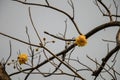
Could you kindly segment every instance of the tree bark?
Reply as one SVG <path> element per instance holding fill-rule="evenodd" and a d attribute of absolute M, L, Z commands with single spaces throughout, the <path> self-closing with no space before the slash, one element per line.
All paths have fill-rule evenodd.
<path fill-rule="evenodd" d="M 0 64 L 0 80 L 11 80 L 9 76 L 5 70 L 5 66 L 1 63 Z"/>

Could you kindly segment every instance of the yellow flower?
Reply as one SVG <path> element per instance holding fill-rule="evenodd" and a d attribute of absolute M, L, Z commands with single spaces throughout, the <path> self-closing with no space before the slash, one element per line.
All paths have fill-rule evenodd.
<path fill-rule="evenodd" d="M 23 64 L 25 64 L 28 60 L 28 55 L 24 53 L 22 53 L 18 55 L 18 61 L 20 65 Z"/>
<path fill-rule="evenodd" d="M 85 46 L 87 44 L 87 40 L 85 35 L 79 35 L 75 40 L 75 44 L 77 44 L 79 46 Z"/>

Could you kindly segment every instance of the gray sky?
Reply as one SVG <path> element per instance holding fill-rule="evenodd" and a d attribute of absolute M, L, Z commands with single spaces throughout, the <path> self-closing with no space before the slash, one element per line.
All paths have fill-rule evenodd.
<path fill-rule="evenodd" d="M 39 44 L 39 42 L 30 22 L 30 20 L 28 14 L 28 8 L 29 6 L 25 5 L 9 0 L 0 0 L 0 32 L 2 32 L 23 40 L 27 41 L 27 37 L 25 32 L 25 28 L 27 25 L 32 42 L 32 43 Z M 69 19 L 69 18 L 62 14 L 56 11 L 47 8 L 32 6 L 30 6 L 31 8 L 31 12 L 34 24 L 42 38 L 45 37 L 49 40 L 54 40 L 57 42 L 56 43 L 52 45 L 48 45 L 49 49 L 55 53 L 59 52 L 64 49 L 64 43 L 56 39 L 52 38 L 48 36 L 43 33 L 45 31 L 49 32 L 55 35 L 59 33 L 64 33 L 65 26 L 65 22 L 64 22 L 67 18 L 67 26 L 68 28 L 66 37 L 68 38 L 72 38 L 78 36 L 78 34 L 75 28 Z M 115 36 L 118 29 L 117 27 L 115 28 L 111 28 L 103 30 L 94 35 L 88 39 L 88 43 L 87 46 L 81 48 L 77 46 L 72 56 L 72 57 L 76 59 L 78 57 L 82 63 L 87 64 L 94 69 L 95 69 L 95 64 L 90 61 L 86 56 L 87 55 L 94 59 L 96 58 L 100 63 L 102 59 L 107 53 L 107 42 L 103 42 L 102 39 L 112 40 L 115 41 Z M 96 6 L 93 2 L 93 0 L 76 0 L 74 1 L 75 11 L 75 20 L 80 30 L 83 34 L 85 34 L 93 28 L 109 21 L 109 19 L 105 17 L 102 16 L 102 15 Z M 20 49 L 21 52 L 26 52 L 27 54 L 27 48 L 29 47 L 21 43 L 2 36 L 0 34 L 0 44 L 3 46 L 0 46 L 0 60 L 3 58 L 7 58 L 9 54 L 9 40 L 13 41 L 12 42 L 12 55 L 11 59 L 16 59 L 17 57 L 17 53 Z M 68 5 L 67 0 L 51 0 L 50 3 L 52 5 L 63 10 L 69 14 L 72 15 L 72 10 L 70 6 Z M 68 80 L 72 80 L 72 78 L 67 76 L 53 76 L 46 78 L 45 78 L 41 75 L 33 75 L 27 79 L 29 80 L 33 80 L 41 78 L 40 80 L 63 80 L 61 79 Z M 120 65 L 119 67 L 120 61 L 120 54 L 118 54 L 117 59 L 116 66 L 116 70 L 120 72 Z M 20 75 L 11 77 L 14 80 L 23 80 L 23 74 Z M 87 75 L 84 73 L 80 73 L 88 79 L 86 80 L 93 80 L 92 79 L 91 75 Z M 33 2 L 38 2 L 42 4 L 45 4 L 44 0 L 27 0 Z M 50 69 L 50 66 L 47 65 L 41 68 L 44 72 Z M 10 68 L 13 66 L 7 68 L 8 73 L 12 73 L 16 70 Z M 109 43 L 110 49 L 114 48 L 115 44 L 116 43 Z M 106 0 L 106 4 L 109 6 L 112 2 L 112 0 L 108 1 L 109 0 Z M 111 7 L 111 11 L 115 11 L 112 5 Z M 115 0 L 119 5 L 120 1 L 119 0 Z M 75 65 L 74 63 L 70 63 L 74 65 Z M 110 76 L 106 75 L 104 75 L 108 77 Z M 110 61 L 108 63 L 112 64 L 110 62 Z M 76 67 L 78 67 L 77 64 L 76 65 Z"/>

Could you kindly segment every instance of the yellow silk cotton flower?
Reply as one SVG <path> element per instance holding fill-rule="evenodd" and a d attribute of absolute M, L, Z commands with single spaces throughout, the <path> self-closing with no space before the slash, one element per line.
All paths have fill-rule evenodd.
<path fill-rule="evenodd" d="M 28 60 L 28 55 L 24 53 L 22 53 L 18 55 L 18 61 L 20 65 L 23 64 L 25 64 Z"/>
<path fill-rule="evenodd" d="M 75 40 L 75 44 L 77 44 L 79 46 L 85 46 L 87 44 L 87 40 L 85 35 L 79 35 Z"/>

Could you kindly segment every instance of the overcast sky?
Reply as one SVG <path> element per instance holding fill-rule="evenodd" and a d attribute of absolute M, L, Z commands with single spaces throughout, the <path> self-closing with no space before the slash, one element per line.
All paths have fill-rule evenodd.
<path fill-rule="evenodd" d="M 67 20 L 67 28 L 68 26 L 66 38 L 73 38 L 77 36 L 78 36 L 78 34 L 75 28 L 72 23 L 67 16 L 54 10 L 42 7 L 30 6 L 25 5 L 9 0 L 0 0 L 0 32 L 11 35 L 11 36 L 27 41 L 26 31 L 25 27 L 27 26 L 28 28 L 32 43 L 39 44 L 39 41 L 34 31 L 30 22 L 28 10 L 28 7 L 31 7 L 31 12 L 34 24 L 42 38 L 45 37 L 49 40 L 54 40 L 58 41 L 53 45 L 49 45 L 49 49 L 54 52 L 57 53 L 64 49 L 64 43 L 56 39 L 50 37 L 44 34 L 44 30 L 55 35 L 57 35 L 60 33 L 64 33 L 65 25 L 65 20 Z M 95 69 L 95 64 L 90 61 L 86 56 L 87 55 L 94 59 L 96 58 L 100 63 L 102 59 L 107 53 L 107 42 L 102 41 L 102 39 L 111 40 L 115 41 L 116 34 L 118 29 L 118 27 L 114 28 L 111 28 L 103 30 L 94 35 L 88 39 L 88 43 L 87 46 L 80 48 L 81 47 L 76 47 L 75 51 L 73 52 L 72 57 L 76 59 L 78 57 L 82 63 L 87 64 L 94 69 Z M 85 34 L 92 29 L 104 23 L 109 22 L 109 18 L 103 17 L 96 5 L 94 4 L 93 0 L 74 0 L 75 14 L 75 20 L 80 30 L 83 34 Z M 0 60 L 3 58 L 7 58 L 9 54 L 9 40 L 11 40 L 12 44 L 12 55 L 11 59 L 16 59 L 17 57 L 17 52 L 19 51 L 27 53 L 27 50 L 28 46 L 21 43 L 2 36 L 0 34 Z M 72 16 L 72 10 L 68 3 L 66 2 L 69 0 L 47 0 L 50 1 L 50 4 L 62 10 L 63 10 Z M 27 79 L 30 80 L 36 80 L 40 78 L 41 76 L 41 80 L 68 80 L 72 80 L 72 78 L 71 77 L 61 76 L 53 76 L 46 78 L 45 78 L 41 75 L 33 75 Z M 120 65 L 119 67 L 120 61 L 120 54 L 118 54 L 117 58 L 116 67 L 117 65 L 116 70 L 120 72 Z M 21 75 L 10 77 L 14 80 L 23 80 L 23 74 Z M 29 1 L 37 3 L 45 4 L 44 0 L 27 0 Z M 85 75 L 85 72 L 81 74 L 87 78 L 87 80 L 92 80 L 93 78 L 91 77 L 89 78 L 90 75 Z M 15 70 L 10 68 L 13 66 L 7 68 L 7 72 L 10 73 L 14 72 Z M 113 3 L 112 0 L 106 0 L 106 2 L 107 6 L 108 6 Z M 110 49 L 110 50 L 115 47 L 115 43 L 109 43 Z M 49 67 L 50 68 L 48 65 L 43 67 L 40 69 L 45 69 L 42 71 L 47 71 L 47 67 L 49 71 Z M 114 13 L 114 6 L 112 5 L 110 10 Z M 120 4 L 120 0 L 116 0 L 117 3 Z M 77 64 L 76 67 L 78 67 Z"/>

